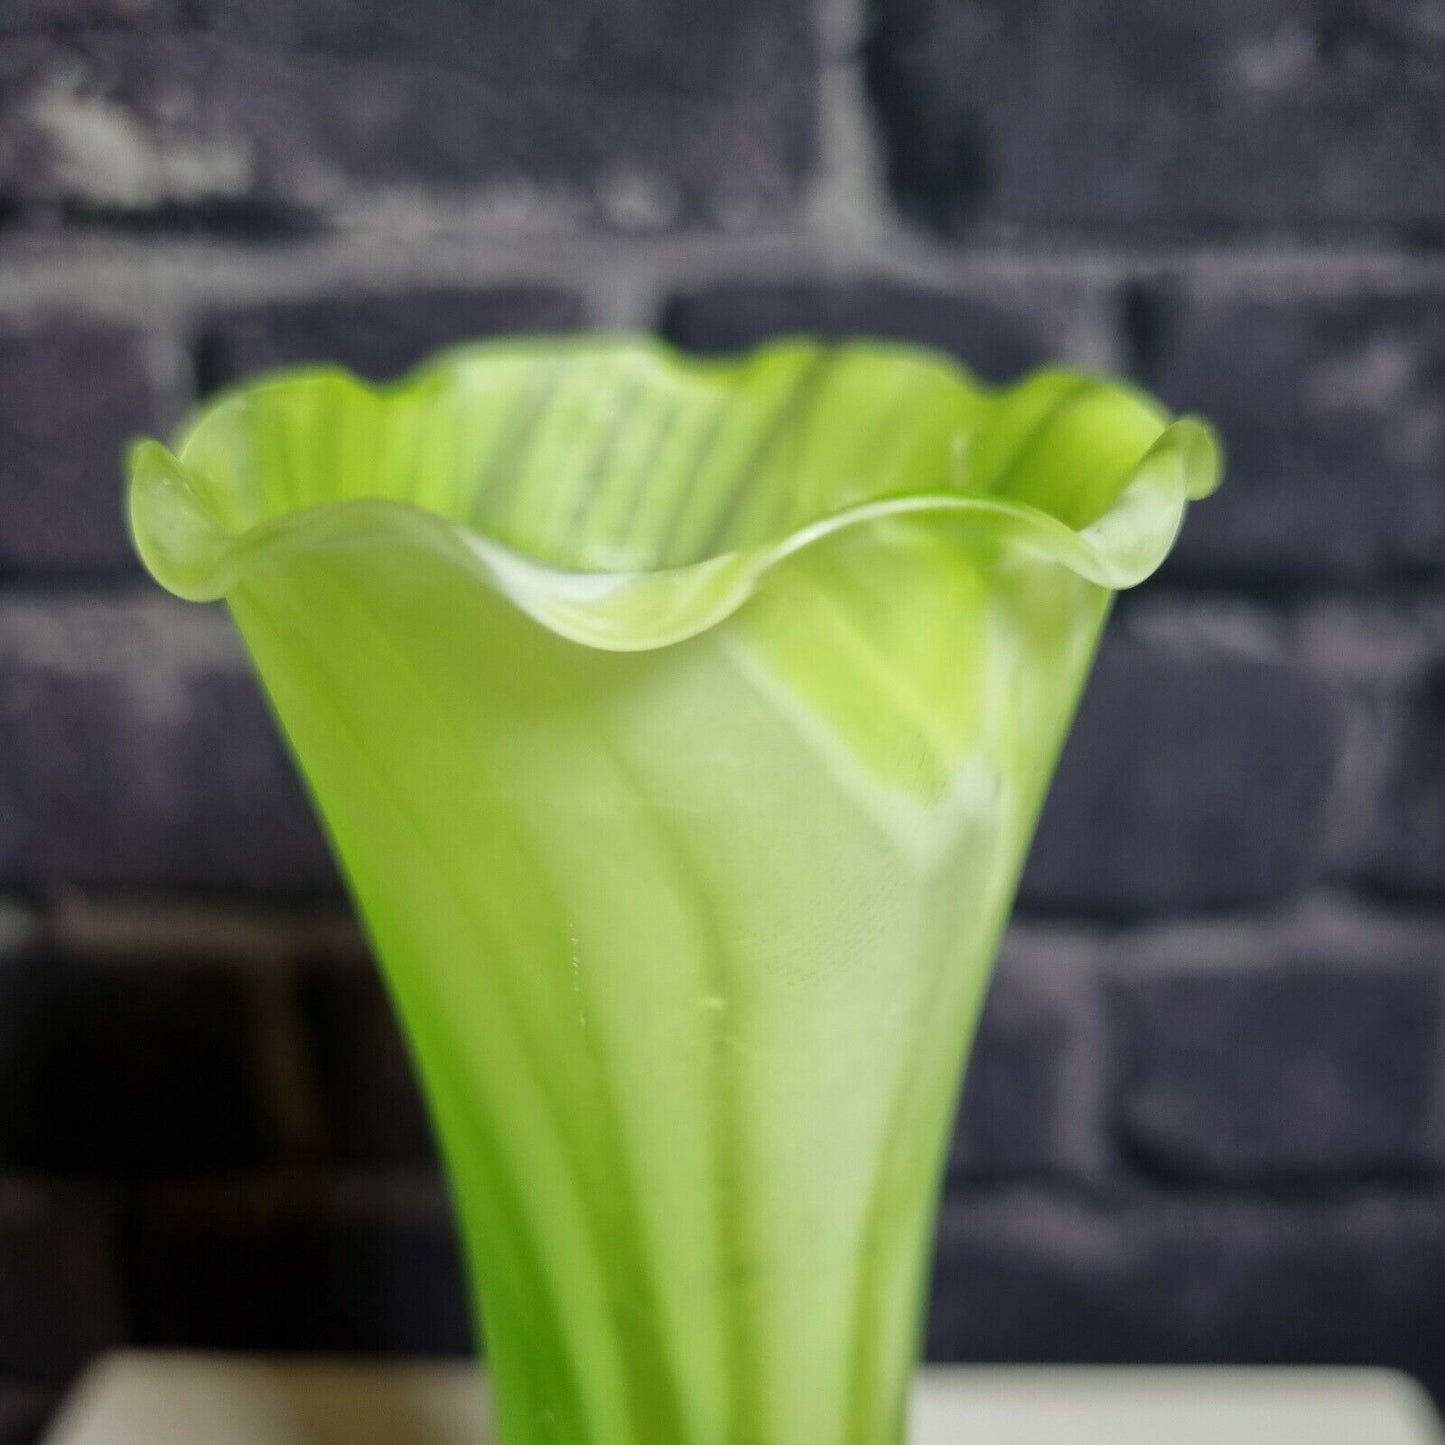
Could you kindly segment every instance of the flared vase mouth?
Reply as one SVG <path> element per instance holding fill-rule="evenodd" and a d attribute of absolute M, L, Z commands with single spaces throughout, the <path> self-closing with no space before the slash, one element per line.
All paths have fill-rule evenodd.
<path fill-rule="evenodd" d="M 394 543 L 424 548 L 467 569 L 537 621 L 572 641 L 613 651 L 657 648 L 703 632 L 732 614 L 782 560 L 848 528 L 924 514 L 977 533 L 982 542 L 1064 568 L 1111 591 L 1133 586 L 1156 570 L 1174 543 L 1188 502 L 1208 495 L 1220 480 L 1220 449 L 1211 427 L 1196 417 L 1175 418 L 1138 389 L 1064 370 L 1042 369 L 1005 388 L 986 387 L 946 357 L 921 348 L 870 342 L 778 341 L 736 358 L 694 358 L 650 337 L 576 337 L 490 341 L 452 348 L 391 383 L 371 384 L 338 367 L 308 367 L 262 375 L 221 394 L 191 418 L 174 452 L 154 439 L 137 442 L 129 454 L 129 516 L 136 547 L 149 570 L 168 591 L 192 600 L 224 599 L 251 574 L 296 551 Z"/>

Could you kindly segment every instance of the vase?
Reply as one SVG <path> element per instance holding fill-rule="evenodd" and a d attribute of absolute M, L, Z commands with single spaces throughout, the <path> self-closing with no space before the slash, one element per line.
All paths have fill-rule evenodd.
<path fill-rule="evenodd" d="M 936 354 L 904 347 L 783 341 L 734 360 L 692 360 L 650 340 L 573 338 L 467 345 L 379 388 L 324 366 L 265 376 L 217 397 L 189 424 L 177 452 L 147 440 L 131 451 L 131 528 L 153 576 L 181 597 L 227 603 L 312 797 L 381 965 L 419 1072 L 457 1208 L 502 1445 L 899 1445 L 918 1346 L 933 1223 L 959 1079 L 1032 829 L 1113 595 L 1159 565 L 1190 501 L 1213 488 L 1219 465 L 1210 429 L 1128 388 L 1053 369 L 993 391 Z"/>

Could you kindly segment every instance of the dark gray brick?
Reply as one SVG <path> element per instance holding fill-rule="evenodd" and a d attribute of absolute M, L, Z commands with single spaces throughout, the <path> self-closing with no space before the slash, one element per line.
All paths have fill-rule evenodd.
<path fill-rule="evenodd" d="M 1439 1348 L 1439 1323 L 1445 1304 L 1445 1200 L 1438 1195 L 1368 1195 L 1335 1201 L 1283 1203 L 1141 1197 L 1071 1200 L 1014 1190 L 991 1196 L 959 1197 L 946 1206 L 941 1224 L 928 1349 L 931 1359 L 1008 1362 L 1314 1364 L 1384 1365 L 1408 1370 L 1439 1395 L 1445 1394 L 1445 1359 Z"/>
<path fill-rule="evenodd" d="M 1107 916 L 1252 906 L 1286 899 L 1311 882 L 1321 866 L 1322 818 L 1337 779 L 1347 723 L 1346 702 L 1337 689 L 1302 668 L 1214 654 L 1172 656 L 1117 640 L 1104 645 L 1052 786 L 1024 877 L 1022 898 L 1027 906 Z"/>
<path fill-rule="evenodd" d="M 1193 511 L 1165 576 L 1262 576 L 1363 578 L 1373 573 L 1445 567 L 1445 491 L 1439 476 L 1445 444 L 1445 295 L 1286 300 L 1194 295 L 1168 287 L 1143 300 L 1157 351 L 1144 365 L 1144 380 L 1173 406 L 1204 412 L 1220 426 L 1228 456 L 1225 485 Z"/>
<path fill-rule="evenodd" d="M 302 1010 L 317 1068 L 333 1158 L 349 1163 L 368 1164 L 406 1163 L 428 1165 L 436 1161 L 432 1133 L 418 1090 L 417 1078 L 381 979 L 372 966 L 347 960 L 313 959 L 303 965 L 301 983 Z"/>
<path fill-rule="evenodd" d="M 169 655 L 177 643 L 165 633 L 137 646 L 129 632 L 137 623 L 137 608 L 91 609 L 94 634 L 86 645 L 109 642 L 115 653 L 114 667 L 92 655 L 84 665 L 66 652 L 82 629 L 69 627 L 63 607 L 56 616 L 53 658 L 9 654 L 0 634 L 0 884 L 35 889 L 71 882 L 159 885 L 291 895 L 333 894 L 338 888 L 329 855 L 256 685 L 237 665 L 186 664 Z"/>
<path fill-rule="evenodd" d="M 0 963 L 0 1166 L 58 1173 L 178 1173 L 250 1165 L 266 1156 L 267 1123 L 252 1064 L 254 1018 L 242 978 L 199 962 L 96 964 L 54 955 L 30 956 Z"/>
<path fill-rule="evenodd" d="M 255 1187 L 197 1191 L 170 1190 L 137 1200 L 121 1231 L 121 1257 L 129 1316 L 137 1344 L 165 1347 L 328 1351 L 394 1354 L 464 1354 L 472 1348 L 463 1275 L 449 1216 L 439 1189 L 342 1188 L 316 1181 L 274 1189 Z"/>
<path fill-rule="evenodd" d="M 71 1193 L 6 1181 L 0 1185 L 0 1373 L 36 1381 L 63 1381 L 98 1351 L 121 1343 L 114 1267 L 112 1223 L 103 1208 Z"/>
<path fill-rule="evenodd" d="M 491 83 L 563 85 L 620 92 L 657 89 L 706 94 L 744 86 L 794 57 L 789 46 L 805 46 L 811 38 L 805 7 L 787 0 L 744 0 L 727 8 L 683 1 L 589 0 L 566 6 L 538 7 L 525 0 L 493 0 L 483 7 L 466 0 L 415 0 L 406 7 L 380 6 L 372 0 L 332 0 L 326 5 L 296 6 L 288 0 L 192 0 L 192 9 L 205 29 L 273 49 L 360 58 L 397 59 L 437 64 Z"/>
<path fill-rule="evenodd" d="M 514 332 L 549 332 L 579 327 L 584 317 L 580 301 L 569 293 L 541 288 L 514 287 L 488 292 L 434 290 L 395 295 L 348 295 L 243 308 L 212 316 L 201 331 L 198 367 L 202 389 L 209 390 L 261 369 L 310 362 L 335 362 L 376 380 L 402 372 L 438 348 L 472 338 Z"/>
<path fill-rule="evenodd" d="M 173 809 L 156 835 L 157 873 L 169 880 L 224 884 L 285 892 L 335 892 L 335 867 L 257 683 L 249 675 L 217 672 L 196 676 L 188 690 L 189 714 L 177 727 L 175 770 L 168 793 L 147 789 L 147 795 Z"/>
<path fill-rule="evenodd" d="M 4 9 L 0 11 L 0 34 L 47 30 L 66 30 L 84 27 L 111 26 L 139 27 L 180 24 L 190 0 L 7 0 Z"/>
<path fill-rule="evenodd" d="M 975 297 L 875 281 L 824 283 L 793 281 L 762 284 L 721 284 L 677 297 L 669 304 L 664 323 L 665 334 L 683 347 L 701 352 L 726 352 L 748 348 L 774 336 L 803 333 L 839 338 L 881 337 L 939 348 L 990 380 L 1003 381 L 1030 367 L 1057 358 L 1072 340 L 1089 293 L 1083 285 L 1050 282 L 982 287 Z"/>
<path fill-rule="evenodd" d="M 1125 6 L 1106 0 L 1063 7 L 1035 0 L 873 0 L 874 30 L 867 50 L 870 85 L 887 140 L 892 185 L 903 207 L 928 223 L 955 230 L 978 218 L 1014 226 L 1152 228 L 1394 224 L 1438 230 L 1445 217 L 1438 162 L 1445 114 L 1445 39 L 1431 6 L 1336 0 L 1232 0 L 1207 6 Z"/>
<path fill-rule="evenodd" d="M 35 1445 L 57 1402 L 55 1393 L 27 1384 L 0 1384 L 0 1445 Z"/>
<path fill-rule="evenodd" d="M 1370 836 L 1364 840 L 1365 872 L 1372 882 L 1392 895 L 1445 897 L 1445 666 L 1437 665 L 1409 695 L 1385 775 Z"/>
<path fill-rule="evenodd" d="M 1070 1172 L 1079 1162 L 1068 1124 L 1075 1084 L 1069 1067 L 1071 1050 L 1077 1047 L 1069 996 L 1047 978 L 1046 969 L 1062 966 L 1059 957 L 1039 959 L 1006 938 L 967 1066 L 950 1161 L 950 1174 L 970 1178 Z"/>
<path fill-rule="evenodd" d="M 143 337 L 131 328 L 54 316 L 17 329 L 12 325 L 0 330 L 0 571 L 31 573 L 77 569 L 131 569 L 134 564 L 124 522 L 122 499 L 123 453 L 128 440 L 159 425 L 158 408 L 147 380 Z"/>
<path fill-rule="evenodd" d="M 559 11 L 520 0 L 485 6 L 442 0 L 418 7 L 208 5 L 210 25 L 182 31 L 88 30 L 56 42 L 23 34 L 0 45 L 0 198 L 89 210 L 133 212 L 225 202 L 327 215 L 351 188 L 466 190 L 498 186 L 624 226 L 654 226 L 779 213 L 795 203 L 815 158 L 816 42 L 806 0 L 749 0 L 741 5 L 601 3 Z"/>
<path fill-rule="evenodd" d="M 1375 1173 L 1425 1172 L 1432 1163 L 1431 1127 L 1440 1021 L 1438 969 L 1393 967 L 1365 958 L 1358 969 L 1310 967 L 1118 980 L 1110 992 L 1114 1022 L 1115 1119 L 1123 1147 L 1143 1164 L 1178 1179 L 1248 1182 L 1359 1178 Z"/>

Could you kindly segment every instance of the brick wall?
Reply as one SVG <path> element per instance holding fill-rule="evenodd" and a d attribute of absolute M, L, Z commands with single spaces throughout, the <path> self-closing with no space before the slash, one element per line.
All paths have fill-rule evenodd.
<path fill-rule="evenodd" d="M 930 1352 L 946 1359 L 1385 1362 L 1407 1368 L 1445 1395 L 1445 121 L 1445 29 L 1438 4 L 1379 0 L 1063 7 L 1027 0 L 740 0 L 740 4 L 529 1 L 9 0 L 0 10 L 0 1445 L 28 1440 L 66 1379 L 97 1349 L 135 1344 L 452 1352 L 468 1343 L 446 1204 L 407 1064 L 321 843 L 223 617 L 160 597 L 132 563 L 120 519 L 118 449 L 132 432 L 171 425 L 195 395 L 255 367 L 328 355 L 381 375 L 461 335 L 582 326 L 656 328 L 692 348 L 731 349 L 780 330 L 893 334 L 945 347 L 993 378 L 1053 356 L 1130 373 L 1221 424 L 1233 469 L 1159 578 L 1122 602 L 1049 804 L 977 1050 L 943 1212 Z"/>

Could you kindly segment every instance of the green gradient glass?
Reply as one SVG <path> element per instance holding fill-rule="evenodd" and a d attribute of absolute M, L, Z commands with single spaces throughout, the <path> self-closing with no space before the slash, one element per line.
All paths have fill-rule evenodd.
<path fill-rule="evenodd" d="M 960 1073 L 1037 813 L 1115 589 L 1138 583 L 1168 552 L 1188 502 L 1214 487 L 1219 463 L 1210 431 L 1131 390 L 1052 370 L 994 392 L 933 353 L 899 347 L 782 342 L 733 361 L 694 361 L 642 339 L 556 339 L 466 346 L 375 390 L 332 368 L 259 378 L 206 406 L 174 454 L 152 441 L 132 451 L 130 507 L 137 546 L 156 579 L 184 598 L 226 600 L 311 790 L 403 1017 L 443 1149 L 479 1300 L 501 1441 L 515 1445 L 893 1445 L 902 1439 L 941 1172 Z"/>

